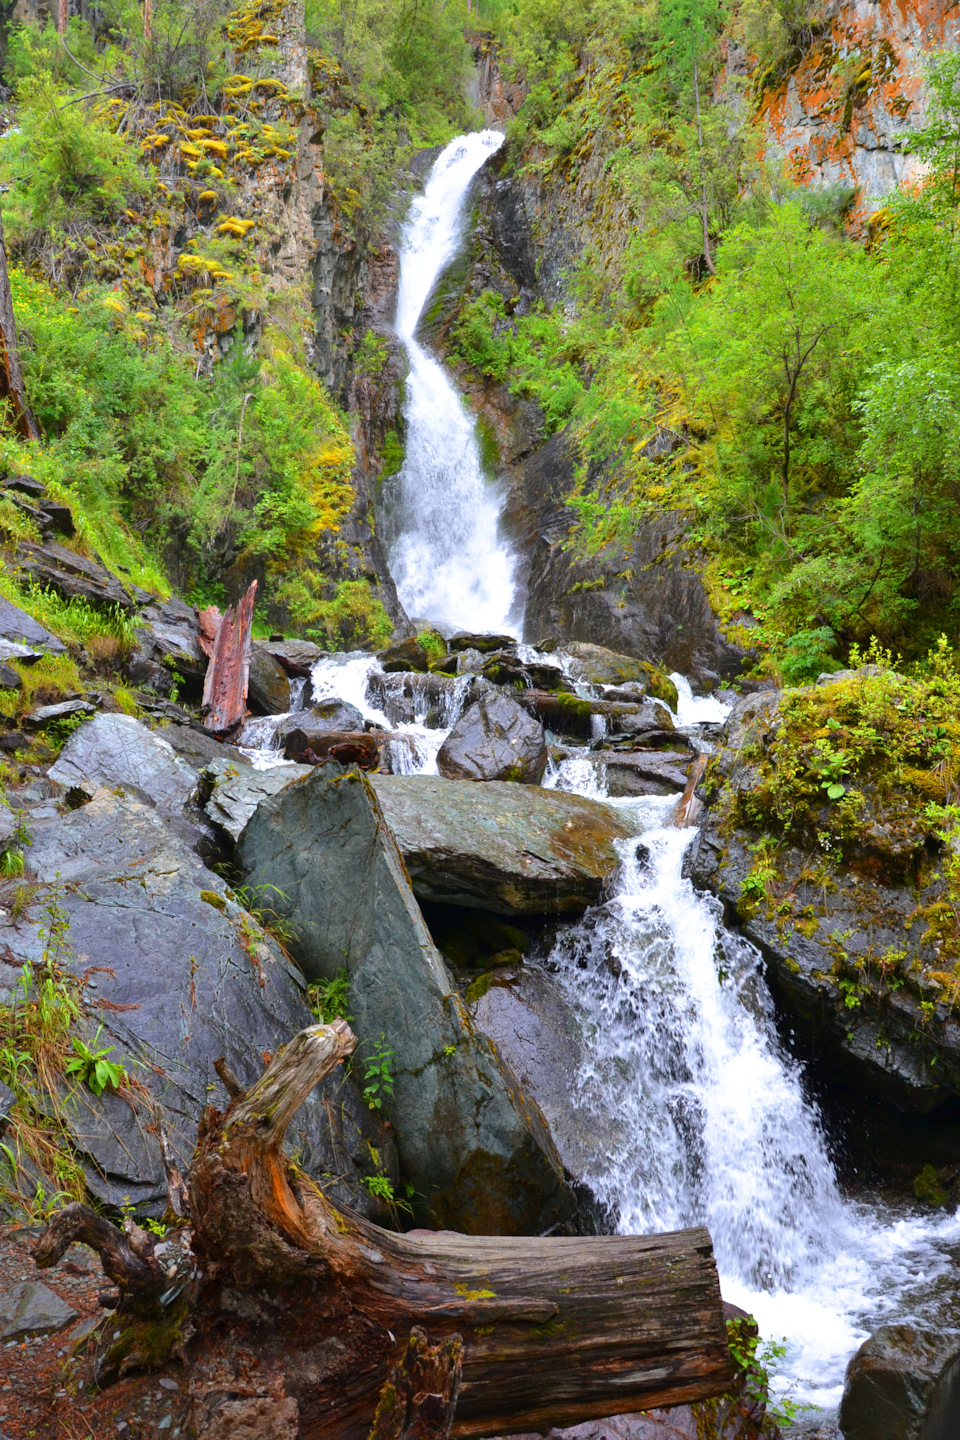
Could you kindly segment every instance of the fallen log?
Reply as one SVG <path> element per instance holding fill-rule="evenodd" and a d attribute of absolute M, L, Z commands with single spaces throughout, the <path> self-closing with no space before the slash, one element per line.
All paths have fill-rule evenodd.
<path fill-rule="evenodd" d="M 345 1021 L 305 1029 L 274 1057 L 250 1091 L 237 1093 L 226 1111 L 205 1110 L 186 1187 L 191 1231 L 163 1244 L 131 1224 L 125 1242 L 86 1206 L 68 1207 L 38 1240 L 33 1254 L 41 1267 L 55 1262 L 71 1241 L 81 1239 L 100 1252 L 121 1297 L 92 1363 L 100 1380 L 130 1370 L 130 1356 L 158 1358 L 162 1342 L 188 1363 L 189 1433 L 225 1439 L 246 1423 L 253 1433 L 303 1440 L 353 1440 L 504 1435 L 718 1396 L 731 1384 L 731 1366 L 717 1275 L 707 1230 L 638 1237 L 475 1238 L 449 1232 L 392 1233 L 330 1203 L 319 1186 L 292 1165 L 282 1148 L 287 1126 L 313 1086 L 354 1050 L 356 1042 Z"/>
<path fill-rule="evenodd" d="M 592 733 L 592 719 L 596 716 L 606 720 L 612 731 L 631 728 L 629 721 L 649 709 L 654 702 L 646 701 L 633 703 L 586 698 L 565 693 L 527 689 L 512 692 L 514 698 L 553 732 L 589 738 Z M 670 718 L 661 710 L 665 722 L 662 728 L 651 726 L 637 731 L 646 744 L 686 744 L 686 737 L 665 724 Z"/>
<path fill-rule="evenodd" d="M 254 580 L 236 607 L 228 607 L 217 629 L 213 652 L 205 676 L 202 703 L 203 724 L 205 729 L 216 735 L 228 734 L 240 725 L 245 715 L 249 676 L 249 656 L 254 607 L 258 582 Z"/>

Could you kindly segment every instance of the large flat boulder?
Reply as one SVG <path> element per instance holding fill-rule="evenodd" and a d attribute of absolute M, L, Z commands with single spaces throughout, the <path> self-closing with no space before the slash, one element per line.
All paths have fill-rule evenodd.
<path fill-rule="evenodd" d="M 163 1104 L 173 1149 L 182 1166 L 191 1158 L 200 1114 L 209 1102 L 224 1109 L 228 1098 L 214 1071 L 214 1059 L 223 1055 L 243 1085 L 250 1085 L 262 1071 L 265 1056 L 316 1019 L 306 1006 L 304 977 L 216 876 L 182 843 L 154 809 L 136 799 L 103 789 L 88 804 L 37 830 L 25 858 L 26 878 L 40 888 L 27 913 L 17 920 L 0 915 L 0 940 L 6 960 L 0 983 L 16 984 L 18 965 L 41 958 L 46 909 L 54 898 L 69 922 L 61 968 L 86 979 L 84 1024 L 88 1043 L 116 1047 L 112 1055 Z M 113 1206 L 129 1201 L 156 1214 L 166 1205 L 165 1178 L 150 1115 L 135 1093 L 97 1095 L 78 1084 L 61 1101 L 93 1194 Z M 287 1141 L 308 1173 L 336 1187 L 351 1206 L 364 1208 L 372 1198 L 359 1179 L 377 1172 L 369 1147 L 372 1143 L 386 1169 L 392 1144 L 348 1077 L 338 1072 L 314 1092 L 296 1116 Z"/>
<path fill-rule="evenodd" d="M 528 785 L 538 785 L 546 767 L 548 755 L 542 724 L 509 696 L 495 691 L 490 687 L 461 717 L 451 729 L 437 755 L 437 765 L 441 775 L 454 779 L 472 781 L 513 781 Z"/>
<path fill-rule="evenodd" d="M 271 902 L 295 931 L 289 946 L 309 978 L 334 977 L 345 968 L 349 978 L 349 1006 L 363 1057 L 384 1046 L 393 1052 L 393 1091 L 380 1093 L 383 1109 L 395 1129 L 404 1177 L 414 1185 L 416 1215 L 436 1227 L 491 1234 L 539 1233 L 571 1212 L 572 1204 L 548 1130 L 538 1110 L 528 1104 L 491 1042 L 472 1024 L 425 925 L 395 841 L 368 780 L 355 769 L 328 778 L 329 766 L 318 768 L 260 804 L 240 838 L 235 857 L 250 886 L 272 885 Z"/>
<path fill-rule="evenodd" d="M 579 914 L 598 900 L 604 883 L 618 868 L 621 858 L 615 842 L 633 834 L 631 826 L 612 806 L 576 795 L 502 782 L 480 785 L 438 777 L 377 775 L 370 777 L 385 818 L 394 833 L 416 893 L 420 899 L 469 906 L 508 915 Z"/>
<path fill-rule="evenodd" d="M 167 819 L 180 818 L 198 784 L 198 773 L 165 739 L 133 718 L 122 714 L 98 714 L 71 735 L 49 773 L 50 778 L 68 790 L 89 797 L 102 787 L 121 787 L 144 798 Z"/>

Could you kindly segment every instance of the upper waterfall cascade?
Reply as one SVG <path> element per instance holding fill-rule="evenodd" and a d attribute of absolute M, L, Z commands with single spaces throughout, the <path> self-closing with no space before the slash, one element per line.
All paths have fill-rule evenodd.
<path fill-rule="evenodd" d="M 400 599 L 409 616 L 466 630 L 517 633 L 515 559 L 499 533 L 500 504 L 484 474 L 475 420 L 468 412 L 445 369 L 415 339 L 416 328 L 440 275 L 455 257 L 462 241 L 468 189 L 477 171 L 503 142 L 503 135 L 489 130 L 452 140 L 436 160 L 422 194 L 413 200 L 402 238 L 396 332 L 406 349 L 410 367 L 406 382 L 406 457 L 395 487 L 394 540 L 390 548 L 390 563 Z"/>

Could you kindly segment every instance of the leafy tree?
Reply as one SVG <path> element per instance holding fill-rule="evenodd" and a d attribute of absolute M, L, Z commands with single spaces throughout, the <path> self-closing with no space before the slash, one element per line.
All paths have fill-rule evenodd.
<path fill-rule="evenodd" d="M 699 176 L 699 203 L 704 261 L 710 273 L 715 273 L 710 237 L 710 210 L 708 198 L 707 165 L 701 95 L 701 76 L 722 24 L 723 16 L 721 0 L 661 0 L 658 25 L 659 37 L 655 52 L 661 61 L 668 66 L 682 89 L 689 87 L 693 101 Z"/>
<path fill-rule="evenodd" d="M 741 226 L 727 234 L 718 256 L 718 283 L 707 288 L 691 311 L 689 323 L 676 338 L 677 358 L 697 394 L 701 413 L 720 429 L 726 440 L 720 447 L 721 464 L 732 478 L 737 501 L 753 509 L 776 474 L 781 536 L 789 530 L 791 513 L 797 498 L 797 443 L 801 440 L 801 460 L 810 463 L 818 417 L 810 411 L 820 386 L 834 387 L 865 305 L 860 286 L 865 259 L 858 249 L 811 226 L 798 202 L 773 207 L 768 221 L 758 229 Z"/>

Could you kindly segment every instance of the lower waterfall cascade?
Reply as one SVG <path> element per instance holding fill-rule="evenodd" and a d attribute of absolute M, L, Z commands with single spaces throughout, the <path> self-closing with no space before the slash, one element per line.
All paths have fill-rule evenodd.
<path fill-rule="evenodd" d="M 608 801 L 635 821 L 636 839 L 624 842 L 616 894 L 562 930 L 554 946 L 533 959 L 558 983 L 582 1030 L 589 1055 L 571 1103 L 588 1115 L 597 1147 L 583 1179 L 620 1233 L 659 1232 L 703 1223 L 712 1235 L 724 1297 L 755 1314 L 764 1338 L 787 1347 L 774 1375 L 774 1391 L 830 1415 L 839 1403 L 846 1365 L 860 1342 L 882 1322 L 915 1321 L 960 1328 L 960 1312 L 950 1309 L 947 1279 L 960 1254 L 960 1214 L 937 1217 L 874 1193 L 845 1194 L 837 1178 L 820 1114 L 806 1094 L 802 1069 L 781 1045 L 761 956 L 746 940 L 724 927 L 719 902 L 696 891 L 682 871 L 697 830 L 669 825 L 676 796 L 609 800 L 603 771 L 584 752 L 549 765 L 543 784 Z M 475 429 L 447 372 L 414 340 L 416 326 L 438 277 L 457 252 L 469 182 L 502 137 L 487 131 L 451 142 L 438 159 L 405 227 L 397 330 L 409 354 L 407 452 L 394 505 L 391 565 L 401 599 L 409 612 L 448 631 L 519 633 L 512 552 L 500 536 L 497 500 L 483 478 Z M 403 774 L 437 774 L 436 753 L 460 712 L 469 675 L 453 690 L 438 724 L 425 700 L 412 721 L 392 725 L 376 698 L 386 681 L 376 659 L 361 652 L 319 659 L 311 677 L 313 696 L 350 701 L 370 724 L 408 737 Z M 699 697 L 678 673 L 675 721 L 703 750 L 711 747 L 703 727 L 720 724 L 730 709 L 722 696 Z M 243 743 L 259 765 L 284 763 L 271 738 L 281 716 L 248 724 Z M 566 663 L 562 648 L 547 657 L 520 645 L 522 658 Z"/>

